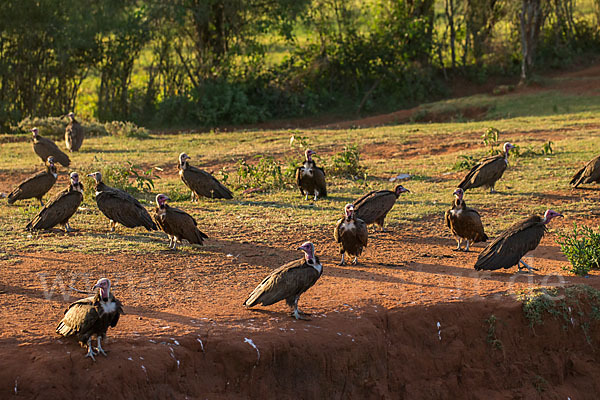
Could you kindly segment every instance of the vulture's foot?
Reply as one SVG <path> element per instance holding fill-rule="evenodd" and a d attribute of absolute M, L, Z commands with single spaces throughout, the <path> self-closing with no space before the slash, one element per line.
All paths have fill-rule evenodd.
<path fill-rule="evenodd" d="M 352 265 L 358 265 L 358 261 L 356 256 L 352 262 Z"/>
<path fill-rule="evenodd" d="M 42 200 L 40 199 L 39 199 L 41 206 L 44 207 L 44 204 Z"/>
<path fill-rule="evenodd" d="M 97 354 L 93 351 L 93 349 L 91 343 L 91 338 L 89 338 L 87 342 L 87 345 L 88 351 L 85 357 L 89 357 L 94 361 L 96 361 L 94 356 Z"/>
<path fill-rule="evenodd" d="M 107 357 L 107 355 L 103 348 L 102 349 L 101 343 L 101 339 L 99 336 L 97 339 L 97 354 L 101 354 Z"/>
<path fill-rule="evenodd" d="M 345 253 L 342 253 L 342 257 L 340 263 L 338 265 L 342 266 L 345 265 Z"/>
<path fill-rule="evenodd" d="M 526 273 L 535 271 L 539 271 L 539 269 L 529 266 L 528 264 L 521 260 L 519 260 L 519 264 L 520 263 L 527 269 Z M 523 271 L 523 269 L 522 267 L 518 265 L 519 271 L 519 272 Z"/>
<path fill-rule="evenodd" d="M 312 319 L 308 317 L 311 314 L 306 314 L 302 312 L 301 312 L 297 309 L 293 310 L 290 315 L 291 316 L 298 320 L 310 321 Z"/>

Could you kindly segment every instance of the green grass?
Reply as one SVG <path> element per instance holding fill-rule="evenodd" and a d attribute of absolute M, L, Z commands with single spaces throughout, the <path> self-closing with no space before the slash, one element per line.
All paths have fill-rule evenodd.
<path fill-rule="evenodd" d="M 266 243 L 280 240 L 281 234 L 295 230 L 327 232 L 341 215 L 344 205 L 369 190 L 395 187 L 387 178 L 403 173 L 413 174 L 413 179 L 402 183 L 413 193 L 403 195 L 387 218 L 387 225 L 396 226 L 419 221 L 424 218 L 438 218 L 441 222 L 443 213 L 450 205 L 454 188 L 465 172 L 452 170 L 460 155 L 483 156 L 487 151 L 480 137 L 491 125 L 500 131 L 499 142 L 509 139 L 523 149 L 532 146 L 538 150 L 548 139 L 553 141 L 554 154 L 527 158 L 511 158 L 509 168 L 496 188 L 504 194 L 492 196 L 482 189 L 470 190 L 466 196 L 467 203 L 481 211 L 488 231 L 492 236 L 519 218 L 532 213 L 541 213 L 547 208 L 556 208 L 569 218 L 587 218 L 598 206 L 589 196 L 575 196 L 567 202 L 541 196 L 548 193 L 569 192 L 568 179 L 575 169 L 597 154 L 600 134 L 599 97 L 558 96 L 553 92 L 542 92 L 535 95 L 490 97 L 487 101 L 496 101 L 495 110 L 506 114 L 523 116 L 483 121 L 434 124 L 428 123 L 387 126 L 375 128 L 330 130 L 276 131 L 192 132 L 178 135 L 153 133 L 149 139 L 105 136 L 86 139 L 82 151 L 73 155 L 72 169 L 86 175 L 104 165 L 126 165 L 129 161 L 144 171 L 153 167 L 161 179 L 156 179 L 153 193 L 143 195 L 141 200 L 151 210 L 155 193 L 164 192 L 175 200 L 173 204 L 191 213 L 211 236 L 226 240 L 247 240 L 248 233 L 253 233 L 253 240 Z M 179 152 L 187 152 L 192 158 L 191 163 L 215 173 L 219 179 L 223 169 L 229 176 L 229 186 L 234 186 L 238 161 L 243 158 L 252 163 L 257 155 L 270 155 L 282 162 L 289 158 L 302 156 L 299 149 L 290 147 L 291 134 L 306 136 L 311 147 L 317 151 L 317 160 L 322 166 L 347 145 L 357 144 L 362 163 L 367 169 L 367 180 L 359 181 L 328 175 L 330 198 L 315 203 L 305 202 L 291 182 L 281 190 L 244 195 L 238 189 L 232 201 L 203 200 L 199 203 L 192 203 L 187 189 L 179 179 L 176 168 Z M 79 235 L 25 233 L 22 229 L 38 209 L 35 201 L 20 202 L 16 205 L 0 207 L 0 228 L 5 234 L 5 248 L 17 250 L 51 249 L 58 251 L 113 252 L 123 251 L 134 252 L 165 251 L 165 234 L 120 228 L 117 235 L 107 233 L 107 219 L 98 212 L 94 199 L 87 196 L 84 202 L 85 211 L 76 213 L 71 226 L 83 229 Z M 0 158 L 0 174 L 25 174 L 41 169 L 41 163 L 28 142 L 2 143 Z M 487 97 L 475 96 L 470 98 L 427 105 L 438 110 L 465 104 L 479 104 Z M 430 147 L 465 145 L 467 150 L 426 155 Z M 546 111 L 550 104 L 556 104 L 559 110 L 571 111 L 555 114 Z M 522 104 L 539 103 L 526 113 Z M 58 168 L 65 181 L 65 168 Z M 185 251 L 203 251 L 187 246 Z M 63 183 L 53 188 L 52 194 L 60 189 Z M 382 147 L 390 150 L 384 154 L 379 151 Z M 421 155 L 414 153 L 415 149 L 424 151 Z M 83 184 L 92 185 L 87 177 Z M 412 147 L 413 155 L 405 156 Z"/>

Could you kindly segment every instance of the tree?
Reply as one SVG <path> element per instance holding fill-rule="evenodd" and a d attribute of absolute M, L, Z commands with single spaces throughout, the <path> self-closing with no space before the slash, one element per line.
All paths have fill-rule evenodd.
<path fill-rule="evenodd" d="M 522 0 L 522 9 L 519 16 L 520 20 L 520 30 L 522 53 L 521 76 L 521 83 L 524 83 L 529 77 L 534 67 L 535 53 L 538 42 L 540 31 L 544 21 L 545 16 L 542 7 L 542 0 Z"/>

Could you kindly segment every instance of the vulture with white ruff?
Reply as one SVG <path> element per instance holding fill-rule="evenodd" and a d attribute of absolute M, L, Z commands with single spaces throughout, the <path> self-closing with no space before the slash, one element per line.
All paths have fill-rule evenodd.
<path fill-rule="evenodd" d="M 95 355 L 100 354 L 107 355 L 101 345 L 102 338 L 104 338 L 109 327 L 115 327 L 119 320 L 120 315 L 124 313 L 121 302 L 116 298 L 111 291 L 111 283 L 109 279 L 105 278 L 100 278 L 92 290 L 98 289 L 95 295 L 77 301 L 71 304 L 65 311 L 65 315 L 56 328 L 56 332 L 65 337 L 76 337 L 82 346 L 86 346 L 88 350 L 86 356 L 95 361 Z M 97 347 L 95 353 L 92 345 L 92 338 L 94 335 L 97 339 Z"/>
<path fill-rule="evenodd" d="M 327 197 L 326 183 L 324 170 L 316 165 L 311 156 L 317 153 L 313 150 L 307 149 L 305 152 L 305 160 L 304 164 L 296 169 L 296 182 L 302 195 L 305 195 L 305 200 L 308 200 L 309 195 L 314 196 L 315 201 L 319 198 L 323 198 Z"/>
<path fill-rule="evenodd" d="M 43 207 L 44 205 L 42 198 L 53 186 L 57 179 L 57 170 L 54 163 L 54 156 L 48 156 L 46 164 L 46 171 L 41 171 L 21 182 L 8 196 L 8 203 L 11 204 L 18 200 L 22 200 L 36 197 Z"/>
<path fill-rule="evenodd" d="M 297 249 L 305 252 L 305 257 L 299 260 L 293 261 L 280 267 L 268 275 L 253 291 L 244 303 L 245 307 L 251 307 L 260 303 L 264 306 L 268 306 L 283 300 L 293 309 L 291 315 L 297 319 L 308 320 L 307 315 L 298 310 L 298 301 L 300 296 L 316 283 L 322 273 L 323 268 L 319 261 L 319 257 L 315 256 L 314 245 L 310 242 L 306 242 Z"/>
<path fill-rule="evenodd" d="M 170 207 L 166 202 L 170 200 L 165 194 L 157 194 L 156 199 L 157 206 L 154 217 L 157 225 L 161 229 L 168 235 L 170 240 L 169 244 L 169 248 L 175 250 L 178 243 L 185 239 L 191 244 L 203 245 L 203 240 L 209 237 L 197 228 L 197 223 L 193 217 L 184 211 L 178 208 Z"/>
<path fill-rule="evenodd" d="M 79 181 L 79 175 L 75 172 L 70 173 L 70 183 L 68 187 L 51 198 L 46 204 L 26 227 L 27 230 L 39 230 L 50 229 L 59 224 L 65 227 L 66 232 L 70 232 L 73 230 L 69 224 L 69 220 L 76 211 L 83 200 L 83 186 Z"/>
<path fill-rule="evenodd" d="M 457 186 L 465 191 L 469 189 L 480 187 L 490 187 L 490 193 L 496 193 L 494 188 L 495 184 L 502 176 L 508 165 L 509 150 L 516 147 L 507 141 L 503 147 L 503 154 L 496 155 L 483 158 L 474 166 L 472 168 Z"/>
<path fill-rule="evenodd" d="M 102 176 L 100 172 L 95 172 L 87 175 L 93 177 L 96 183 L 95 190 L 95 198 L 99 209 L 110 221 L 110 231 L 113 232 L 117 223 L 129 228 L 133 228 L 141 226 L 149 231 L 158 229 L 147 210 L 141 205 L 139 201 L 129 194 L 119 189 L 110 187 L 102 182 Z"/>
<path fill-rule="evenodd" d="M 350 256 L 355 256 L 351 264 L 357 265 L 357 257 L 361 255 L 363 248 L 367 246 L 368 236 L 367 225 L 363 220 L 356 217 L 353 204 L 348 203 L 345 207 L 345 217 L 340 219 L 337 223 L 334 229 L 334 237 L 337 243 L 339 243 L 339 249 L 342 258 L 339 265 L 345 265 L 345 256 L 346 252 Z"/>
<path fill-rule="evenodd" d="M 34 152 L 41 158 L 43 162 L 46 162 L 49 156 L 53 156 L 55 161 L 67 168 L 70 164 L 70 160 L 68 156 L 58 148 L 58 147 L 52 140 L 42 137 L 39 133 L 38 128 L 31 129 L 32 134 L 33 132 L 32 144 Z"/>
<path fill-rule="evenodd" d="M 355 217 L 364 221 L 366 225 L 374 224 L 378 225 L 384 232 L 384 221 L 387 215 L 401 194 L 410 191 L 401 185 L 397 185 L 394 191 L 384 190 L 372 191 L 353 202 L 354 207 Z"/>
<path fill-rule="evenodd" d="M 84 129 L 81 125 L 75 118 L 73 112 L 70 112 L 67 116 L 69 117 L 70 121 L 65 130 L 65 140 L 66 148 L 71 152 L 79 150 L 83 142 L 84 138 Z"/>
<path fill-rule="evenodd" d="M 481 217 L 477 210 L 467 207 L 463 199 L 464 192 L 461 188 L 457 188 L 453 194 L 455 198 L 452 208 L 446 211 L 445 216 L 445 220 L 448 227 L 457 240 L 457 250 L 461 251 L 462 239 L 466 240 L 466 246 L 464 251 L 469 252 L 470 243 L 485 242 L 488 238 L 484 231 L 484 228 L 481 221 Z"/>
<path fill-rule="evenodd" d="M 533 215 L 518 222 L 511 226 L 497 237 L 479 254 L 477 261 L 474 267 L 477 270 L 496 270 L 502 268 L 506 269 L 517 265 L 520 272 L 522 269 L 521 264 L 530 271 L 538 270 L 526 264 L 521 258 L 528 252 L 535 249 L 539 244 L 542 238 L 547 231 L 546 225 L 553 217 L 564 216 L 555 211 L 549 209 L 545 212 L 544 217 Z"/>
<path fill-rule="evenodd" d="M 192 192 L 192 201 L 198 200 L 200 196 L 211 198 L 233 199 L 233 195 L 232 192 L 209 173 L 196 167 L 189 165 L 188 160 L 192 158 L 182 152 L 179 157 L 179 174 L 181 179 L 184 183 Z"/>
<path fill-rule="evenodd" d="M 576 189 L 580 184 L 596 183 L 600 183 L 600 155 L 591 160 L 575 174 L 573 176 L 570 182 Z"/>

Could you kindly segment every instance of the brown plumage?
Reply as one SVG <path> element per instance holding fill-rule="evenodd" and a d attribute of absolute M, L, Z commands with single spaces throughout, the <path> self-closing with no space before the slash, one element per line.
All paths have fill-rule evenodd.
<path fill-rule="evenodd" d="M 483 187 L 490 188 L 490 193 L 494 193 L 496 192 L 494 188 L 495 184 L 502 176 L 508 165 L 508 160 L 509 150 L 515 147 L 512 144 L 508 142 L 504 144 L 504 154 L 493 156 L 483 158 L 472 168 L 458 185 L 458 187 L 466 191 L 466 190 L 483 186 Z"/>
<path fill-rule="evenodd" d="M 596 183 L 600 183 L 600 155 L 591 160 L 575 174 L 573 176 L 570 182 L 575 188 L 581 184 Z"/>
<path fill-rule="evenodd" d="M 462 239 L 466 240 L 466 244 L 465 251 L 469 251 L 470 243 L 483 242 L 487 241 L 488 237 L 485 233 L 481 220 L 480 214 L 474 209 L 467 207 L 463 199 L 464 191 L 458 187 L 454 193 L 455 199 L 452 208 L 446 211 L 445 216 L 445 220 L 448 227 L 457 240 L 457 250 L 461 251 Z"/>
<path fill-rule="evenodd" d="M 315 201 L 319 198 L 327 198 L 327 192 L 325 174 L 322 168 L 318 167 L 311 156 L 317 153 L 307 148 L 305 154 L 305 160 L 304 164 L 296 169 L 296 182 L 302 195 L 305 195 L 305 200 L 308 200 L 309 195 L 314 196 Z"/>
<path fill-rule="evenodd" d="M 83 200 L 83 186 L 79 181 L 79 177 L 77 173 L 73 172 L 70 176 L 70 185 L 65 189 L 57 194 L 50 200 L 46 204 L 26 227 L 27 230 L 35 230 L 50 229 L 59 224 L 64 226 L 67 232 L 73 231 L 68 221 L 76 211 Z"/>
<path fill-rule="evenodd" d="M 547 210 L 543 218 L 537 215 L 533 215 L 514 224 L 493 240 L 479 255 L 476 263 L 474 267 L 477 270 L 496 270 L 502 268 L 507 269 L 517 264 L 520 271 L 522 268 L 519 263 L 529 270 L 538 270 L 524 263 L 521 259 L 526 253 L 536 248 L 547 230 L 546 225 L 552 218 L 562 215 L 552 210 Z"/>
<path fill-rule="evenodd" d="M 170 200 L 165 194 L 160 194 L 155 197 L 157 205 L 154 216 L 157 226 L 166 233 L 168 234 L 170 240 L 169 244 L 169 248 L 176 249 L 177 242 L 181 242 L 182 240 L 186 240 L 191 244 L 203 245 L 203 240 L 209 237 L 197 228 L 197 223 L 194 218 L 183 210 L 169 206 L 166 202 Z"/>
<path fill-rule="evenodd" d="M 145 227 L 148 231 L 157 230 L 157 226 L 148 212 L 139 202 L 139 201 L 129 194 L 119 189 L 110 187 L 102 182 L 102 176 L 100 172 L 96 172 L 87 175 L 94 178 L 96 183 L 95 190 L 95 198 L 99 209 L 110 221 L 110 230 L 115 231 L 116 222 L 128 228 L 134 228 L 140 226 Z"/>
<path fill-rule="evenodd" d="M 339 265 L 344 265 L 345 261 L 345 254 L 347 254 L 354 257 L 353 264 L 357 264 L 357 259 L 362 253 L 363 248 L 367 246 L 368 236 L 367 226 L 365 222 L 354 215 L 354 206 L 348 203 L 345 207 L 345 217 L 340 219 L 336 224 L 334 231 L 334 237 L 337 243 L 339 243 L 339 250 L 342 257 Z"/>
<path fill-rule="evenodd" d="M 79 150 L 83 142 L 84 138 L 84 130 L 80 123 L 74 118 L 74 113 L 70 112 L 68 115 L 70 121 L 65 130 L 65 140 L 66 148 L 71 152 Z"/>
<path fill-rule="evenodd" d="M 299 311 L 298 306 L 298 301 L 300 296 L 317 282 L 322 273 L 322 266 L 314 253 L 314 245 L 310 242 L 306 242 L 297 249 L 305 252 L 305 257 L 299 260 L 293 261 L 280 267 L 268 275 L 252 292 L 244 303 L 245 307 L 252 307 L 260 303 L 264 306 L 272 305 L 284 299 L 293 310 L 292 315 L 297 319 L 308 319 L 305 314 Z"/>
<path fill-rule="evenodd" d="M 70 160 L 68 156 L 58 148 L 58 146 L 51 140 L 40 136 L 37 128 L 34 128 L 31 130 L 33 134 L 32 143 L 34 152 L 45 162 L 49 156 L 53 156 L 55 161 L 67 168 L 70 164 Z"/>
<path fill-rule="evenodd" d="M 401 185 L 397 185 L 394 191 L 384 190 L 372 191 L 353 202 L 356 217 L 364 221 L 368 225 L 375 223 L 384 231 L 384 221 L 387 215 L 394 205 L 401 193 L 410 192 L 410 191 Z"/>
<path fill-rule="evenodd" d="M 55 183 L 57 178 L 57 170 L 55 166 L 53 156 L 48 156 L 46 164 L 46 171 L 39 172 L 23 181 L 16 187 L 13 190 L 8 196 L 8 203 L 11 204 L 18 200 L 22 200 L 36 197 L 43 207 L 44 205 L 42 199 L 45 194 L 50 190 Z"/>
<path fill-rule="evenodd" d="M 79 300 L 71 304 L 65 311 L 65 315 L 56 328 L 56 332 L 65 337 L 74 337 L 79 341 L 82 346 L 86 346 L 88 350 L 86 357 L 90 357 L 95 361 L 94 356 L 100 353 L 106 356 L 105 352 L 101 345 L 101 339 L 104 338 L 109 327 L 115 327 L 119 320 L 120 315 L 124 314 L 121 302 L 114 296 L 110 290 L 111 284 L 109 279 L 105 278 L 101 278 L 91 290 L 98 289 L 97 293 L 93 296 Z M 93 336 L 97 336 L 97 352 L 94 352 L 91 342 Z"/>
<path fill-rule="evenodd" d="M 181 179 L 184 183 L 192 192 L 192 201 L 198 200 L 200 196 L 211 198 L 233 199 L 233 195 L 232 192 L 209 173 L 201 169 L 189 165 L 187 160 L 191 159 L 187 154 L 181 153 L 179 157 L 179 174 Z"/>

